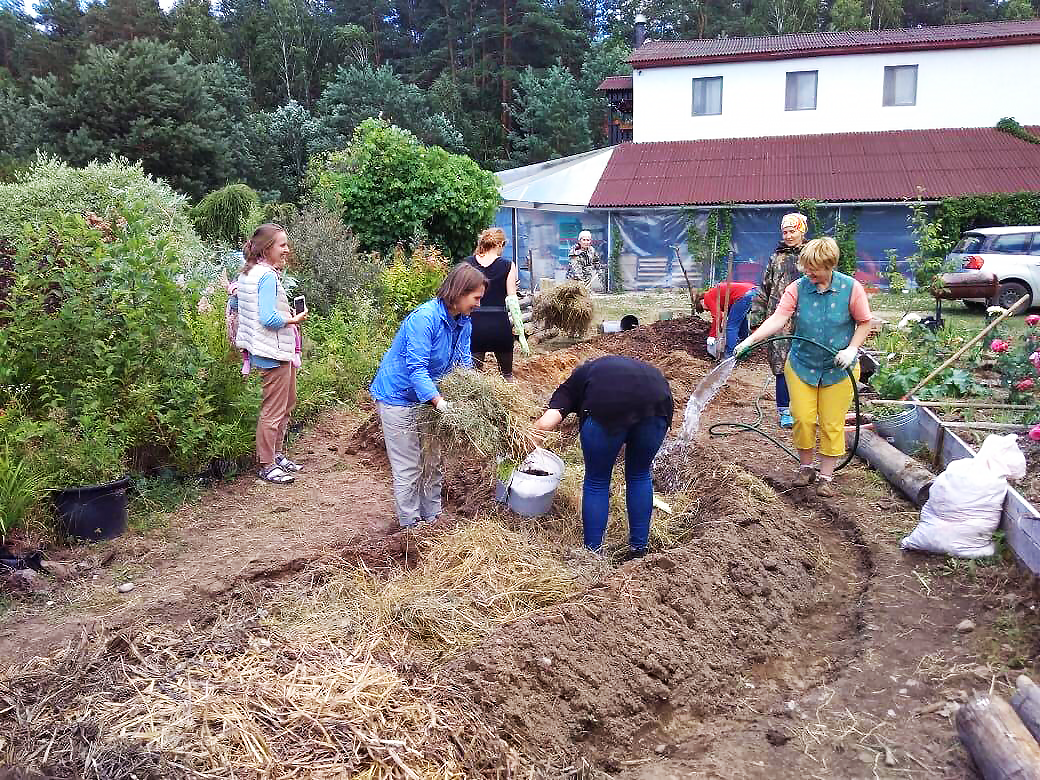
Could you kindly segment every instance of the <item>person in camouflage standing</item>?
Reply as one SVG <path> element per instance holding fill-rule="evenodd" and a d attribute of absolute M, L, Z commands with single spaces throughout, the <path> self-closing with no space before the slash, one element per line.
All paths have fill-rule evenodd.
<path fill-rule="evenodd" d="M 796 212 L 784 215 L 781 224 L 781 240 L 771 256 L 752 308 L 752 319 L 756 324 L 761 322 L 775 310 L 786 287 L 801 276 L 796 266 L 800 252 L 806 241 L 807 219 L 805 215 Z M 781 341 L 768 344 L 768 359 L 771 370 L 775 377 L 775 393 L 780 428 L 793 428 L 794 421 L 790 411 L 790 399 L 784 373 L 784 367 L 787 360 L 791 341 Z M 789 323 L 782 332 L 788 334 L 793 332 L 793 325 Z"/>
<path fill-rule="evenodd" d="M 577 244 L 569 251 L 569 265 L 566 278 L 583 282 L 590 290 L 599 291 L 603 289 L 604 280 L 597 250 L 592 245 L 592 236 L 590 231 L 582 230 L 579 234 Z"/>

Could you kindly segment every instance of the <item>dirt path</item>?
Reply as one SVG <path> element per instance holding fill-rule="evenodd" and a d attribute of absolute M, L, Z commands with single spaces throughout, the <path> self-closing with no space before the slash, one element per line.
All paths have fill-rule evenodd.
<path fill-rule="evenodd" d="M 69 581 L 49 583 L 50 591 L 17 603 L 5 616 L 0 632 L 0 659 L 10 662 L 50 651 L 103 624 L 114 629 L 139 620 L 156 619 L 173 623 L 204 619 L 212 604 L 228 597 L 240 583 L 272 581 L 296 571 L 323 555 L 356 555 L 375 565 L 394 554 L 394 545 L 366 545 L 366 539 L 388 535 L 396 529 L 390 484 L 380 464 L 346 452 L 359 418 L 341 411 L 330 413 L 296 442 L 294 451 L 305 470 L 292 486 L 274 486 L 246 474 L 213 488 L 198 501 L 173 513 L 164 532 L 125 536 L 110 542 L 68 550 L 67 561 L 78 566 Z M 126 595 L 117 591 L 118 585 L 132 581 L 136 587 Z"/>

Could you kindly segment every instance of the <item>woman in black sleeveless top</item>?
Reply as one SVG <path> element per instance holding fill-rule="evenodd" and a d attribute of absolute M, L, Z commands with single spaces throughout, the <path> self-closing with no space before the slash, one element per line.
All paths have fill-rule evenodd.
<path fill-rule="evenodd" d="M 502 375 L 507 379 L 512 379 L 513 359 L 513 326 L 517 326 L 519 334 L 523 331 L 517 296 L 517 268 L 511 261 L 501 256 L 506 241 L 504 231 L 500 228 L 489 228 L 481 233 L 473 255 L 467 257 L 462 261 L 481 271 L 489 282 L 479 308 L 472 312 L 472 351 L 474 367 L 478 370 L 482 369 L 486 352 L 494 352 Z M 525 338 L 521 335 L 521 348 L 529 355 Z"/>

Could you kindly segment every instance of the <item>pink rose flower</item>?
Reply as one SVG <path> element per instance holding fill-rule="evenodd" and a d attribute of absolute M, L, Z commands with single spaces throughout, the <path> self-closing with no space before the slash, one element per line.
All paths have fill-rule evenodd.
<path fill-rule="evenodd" d="M 1010 343 L 1000 339 L 995 339 L 991 342 L 990 347 L 991 351 L 998 353 L 1006 352 L 1010 347 Z"/>
<path fill-rule="evenodd" d="M 1034 381 L 1030 378 L 1025 378 L 1015 383 L 1014 388 L 1018 391 L 1024 391 L 1030 389 L 1034 387 Z"/>
<path fill-rule="evenodd" d="M 1028 358 L 1039 374 L 1040 372 L 1040 352 L 1034 352 Z"/>
<path fill-rule="evenodd" d="M 1040 424 L 1035 424 L 1028 433 L 1029 438 L 1035 441 L 1040 441 Z"/>
<path fill-rule="evenodd" d="M 1037 314 L 1033 314 L 1026 317 L 1025 321 L 1028 326 L 1036 326 L 1040 321 L 1040 315 Z"/>

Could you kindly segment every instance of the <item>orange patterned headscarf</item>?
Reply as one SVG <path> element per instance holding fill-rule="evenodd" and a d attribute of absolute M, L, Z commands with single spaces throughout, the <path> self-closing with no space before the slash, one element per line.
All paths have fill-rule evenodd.
<path fill-rule="evenodd" d="M 785 214 L 782 219 L 781 226 L 781 230 L 792 227 L 804 235 L 807 231 L 807 220 L 806 216 L 797 212 Z"/>

